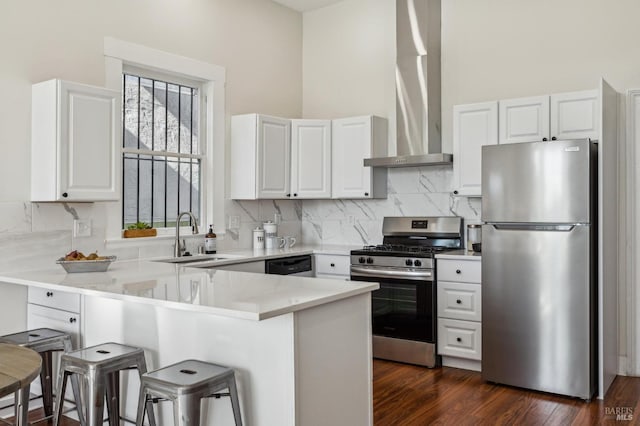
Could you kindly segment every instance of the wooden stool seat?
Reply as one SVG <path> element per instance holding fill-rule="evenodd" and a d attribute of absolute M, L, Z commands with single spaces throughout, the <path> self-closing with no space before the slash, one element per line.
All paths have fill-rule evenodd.
<path fill-rule="evenodd" d="M 27 424 L 28 405 L 30 385 L 33 380 L 39 375 L 42 364 L 42 359 L 38 353 L 30 349 L 10 344 L 0 343 L 0 397 L 13 393 L 17 393 L 17 423 L 19 426 Z"/>

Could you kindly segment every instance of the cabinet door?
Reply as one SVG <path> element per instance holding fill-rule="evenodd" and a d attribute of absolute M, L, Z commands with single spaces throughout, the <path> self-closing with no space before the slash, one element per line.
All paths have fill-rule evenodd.
<path fill-rule="evenodd" d="M 481 146 L 486 145 L 494 145 L 498 143 L 498 103 L 494 101 L 483 103 L 454 106 L 453 127 L 453 144 L 454 154 L 453 159 L 454 175 L 457 181 L 456 187 L 459 195 L 481 196 Z"/>
<path fill-rule="evenodd" d="M 549 137 L 549 96 L 534 97 L 504 100 L 499 101 L 499 144 L 541 141 Z"/>
<path fill-rule="evenodd" d="M 588 91 L 583 91 L 551 95 L 551 137 L 558 140 L 567 139 L 589 138 L 594 140 L 599 138 L 599 130 L 600 126 L 599 113 L 599 102 L 598 93 L 595 89 Z"/>
<path fill-rule="evenodd" d="M 293 120 L 291 131 L 291 193 L 294 198 L 331 198 L 331 120 Z"/>
<path fill-rule="evenodd" d="M 60 128 L 59 185 L 58 201 L 84 201 L 117 200 L 120 196 L 118 165 L 119 132 L 121 111 L 119 93 L 110 90 L 61 81 L 59 87 L 60 105 L 59 124 Z"/>
<path fill-rule="evenodd" d="M 274 199 L 290 197 L 290 132 L 291 128 L 290 120 L 265 116 L 259 116 L 257 125 L 258 149 L 258 198 Z"/>
<path fill-rule="evenodd" d="M 361 117 L 333 120 L 332 125 L 332 198 L 372 198 L 372 168 L 364 166 L 364 159 L 371 157 L 372 147 L 372 116 Z"/>

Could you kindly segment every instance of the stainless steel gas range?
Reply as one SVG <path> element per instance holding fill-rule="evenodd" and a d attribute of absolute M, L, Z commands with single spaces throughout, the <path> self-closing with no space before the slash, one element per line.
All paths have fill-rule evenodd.
<path fill-rule="evenodd" d="M 437 312 L 436 305 L 436 263 L 433 255 L 444 251 L 461 249 L 463 237 L 463 219 L 456 217 L 385 217 L 383 223 L 383 245 L 365 246 L 362 250 L 351 250 L 351 280 L 379 282 L 380 288 L 372 293 L 372 311 L 373 357 L 433 367 L 439 365 L 436 349 Z"/>

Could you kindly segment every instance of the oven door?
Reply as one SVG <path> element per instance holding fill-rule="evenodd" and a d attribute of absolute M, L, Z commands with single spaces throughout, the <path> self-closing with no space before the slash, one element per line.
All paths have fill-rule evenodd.
<path fill-rule="evenodd" d="M 403 268 L 382 268 L 355 265 L 351 266 L 351 280 L 358 281 L 379 282 L 380 288 L 372 292 L 372 330 L 374 335 L 431 343 L 435 343 L 435 301 L 432 271 L 428 270 L 417 271 Z"/>

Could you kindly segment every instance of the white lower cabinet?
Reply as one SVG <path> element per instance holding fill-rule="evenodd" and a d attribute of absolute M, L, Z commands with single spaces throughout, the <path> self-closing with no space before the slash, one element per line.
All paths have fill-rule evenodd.
<path fill-rule="evenodd" d="M 81 295 L 34 287 L 29 287 L 28 293 L 27 316 L 27 328 L 31 330 L 39 328 L 50 328 L 71 334 L 73 349 L 77 349 L 82 346 L 81 299 Z M 59 353 L 53 353 L 54 388 L 56 390 L 59 365 Z M 41 395 L 40 379 L 38 377 L 32 384 L 32 393 Z M 68 386 L 65 395 L 66 399 L 73 400 L 72 386 Z M 70 413 L 73 418 L 75 418 L 75 413 Z"/>
<path fill-rule="evenodd" d="M 442 362 L 444 366 L 448 366 L 480 371 L 481 367 L 482 338 L 481 333 L 481 265 L 480 258 L 474 256 L 472 260 L 450 259 L 437 258 L 438 279 L 437 284 L 437 319 L 438 323 L 437 332 L 437 353 L 442 356 Z"/>
<path fill-rule="evenodd" d="M 320 278 L 325 278 L 345 280 L 350 279 L 350 255 L 343 255 L 315 254 L 315 277 Z"/>

